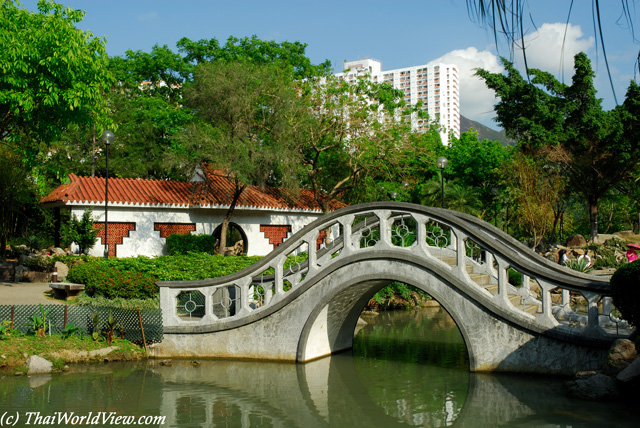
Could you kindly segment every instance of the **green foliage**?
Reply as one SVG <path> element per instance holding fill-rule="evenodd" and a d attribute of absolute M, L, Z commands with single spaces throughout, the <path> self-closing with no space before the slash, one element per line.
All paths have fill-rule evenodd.
<path fill-rule="evenodd" d="M 166 242 L 169 255 L 186 255 L 191 252 L 214 254 L 216 240 L 212 235 L 204 234 L 200 234 L 196 235 L 192 234 L 172 234 L 166 238 Z"/>
<path fill-rule="evenodd" d="M 182 38 L 177 44 L 180 51 L 185 54 L 185 61 L 197 64 L 216 61 L 225 62 L 248 62 L 263 65 L 273 64 L 282 69 L 289 70 L 297 78 L 302 79 L 320 75 L 327 75 L 331 70 L 331 63 L 327 60 L 318 65 L 312 65 L 305 52 L 307 45 L 303 43 L 285 41 L 281 43 L 261 40 L 255 36 L 239 38 L 230 36 L 222 47 L 216 39 L 193 41 L 187 38 Z"/>
<path fill-rule="evenodd" d="M 115 320 L 111 311 L 110 311 L 107 318 L 104 322 L 103 336 L 104 335 L 106 339 L 108 344 L 112 344 L 116 330 L 122 331 L 122 325 Z"/>
<path fill-rule="evenodd" d="M 40 310 L 39 314 L 32 315 L 28 320 L 27 326 L 39 337 L 45 337 L 46 330 L 52 326 L 50 323 L 49 314 L 50 310 L 45 310 L 42 304 L 39 305 Z"/>
<path fill-rule="evenodd" d="M 24 266 L 29 267 L 31 270 L 41 272 L 50 272 L 52 269 L 55 263 L 52 258 L 46 257 L 34 257 L 24 261 Z"/>
<path fill-rule="evenodd" d="M 519 272 L 513 269 L 509 269 L 508 272 L 509 279 L 509 283 L 515 286 L 519 286 L 522 285 L 522 273 Z"/>
<path fill-rule="evenodd" d="M 36 252 L 40 250 L 44 247 L 44 243 L 43 239 L 38 236 L 29 234 L 25 236 L 19 241 L 24 245 L 32 252 Z"/>
<path fill-rule="evenodd" d="M 396 299 L 405 302 L 406 307 L 411 306 L 412 294 L 416 293 L 424 300 L 432 299 L 429 295 L 420 290 L 401 282 L 392 282 L 377 292 L 371 299 L 384 308 L 391 302 Z"/>
<path fill-rule="evenodd" d="M 615 306 L 626 320 L 636 327 L 640 326 L 640 262 L 634 261 L 620 267 L 612 276 L 610 282 L 613 300 Z"/>
<path fill-rule="evenodd" d="M 0 323 L 0 340 L 4 340 L 9 338 L 11 337 L 12 329 L 10 328 L 11 324 L 10 321 L 5 320 Z"/>
<path fill-rule="evenodd" d="M 506 75 L 479 69 L 477 73 L 501 100 L 495 107 L 499 123 L 505 128 L 507 135 L 520 141 L 520 148 L 526 153 L 544 158 L 565 175 L 573 190 L 581 195 L 589 210 L 590 235 L 592 239 L 597 235 L 599 199 L 617 184 L 628 180 L 640 161 L 640 141 L 636 124 L 640 115 L 640 88 L 634 81 L 630 84 L 625 102 L 611 111 L 604 111 L 593 84 L 594 74 L 586 54 L 580 53 L 575 56 L 572 84 L 568 85 L 559 82 L 549 73 L 534 69 L 528 69 L 531 79 L 524 79 L 510 61 L 503 59 Z"/>
<path fill-rule="evenodd" d="M 106 56 L 105 41 L 77 28 L 84 15 L 82 11 L 64 7 L 50 0 L 41 0 L 38 4 L 39 13 L 18 8 L 19 3 L 12 0 L 1 0 L 0 5 L 0 60 L 2 71 L 0 80 L 0 139 L 14 143 L 17 150 L 32 165 L 41 146 L 32 141 L 51 143 L 67 125 L 92 122 L 104 116 L 106 107 L 103 96 L 111 83 L 111 76 L 105 67 Z"/>
<path fill-rule="evenodd" d="M 565 261 L 565 265 L 571 269 L 576 271 L 585 273 L 590 272 L 593 268 L 589 262 L 585 257 L 580 259 L 569 259 Z"/>
<path fill-rule="evenodd" d="M 62 338 L 64 339 L 68 339 L 72 337 L 74 335 L 78 333 L 79 329 L 77 327 L 76 328 L 72 322 L 69 322 L 62 331 Z"/>
<path fill-rule="evenodd" d="M 92 208 L 87 208 L 80 219 L 74 214 L 67 230 L 67 234 L 70 240 L 78 245 L 80 249 L 80 253 L 82 254 L 91 249 L 97 241 L 97 231 L 94 227 L 94 222 L 92 216 Z"/>
<path fill-rule="evenodd" d="M 69 271 L 68 281 L 85 284 L 85 289 L 88 294 L 102 296 L 109 298 L 121 297 L 131 299 L 151 298 L 156 296 L 158 292 L 158 287 L 154 284 L 157 278 L 147 273 L 119 269 L 106 263 L 94 262 L 88 262 L 76 266 Z"/>

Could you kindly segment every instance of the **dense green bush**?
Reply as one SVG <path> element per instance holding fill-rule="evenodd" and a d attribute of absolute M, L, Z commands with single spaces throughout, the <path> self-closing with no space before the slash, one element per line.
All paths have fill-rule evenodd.
<path fill-rule="evenodd" d="M 166 238 L 166 242 L 169 255 L 186 255 L 190 252 L 195 252 L 213 254 L 215 249 L 216 240 L 212 235 L 204 234 L 192 235 L 194 234 L 172 234 Z"/>
<path fill-rule="evenodd" d="M 613 275 L 610 282 L 612 291 L 613 303 L 622 315 L 622 317 L 628 321 L 636 327 L 640 326 L 640 261 L 634 261 L 620 267 Z"/>
<path fill-rule="evenodd" d="M 69 273 L 68 281 L 85 284 L 85 290 L 89 296 L 100 296 L 112 299 L 119 297 L 130 299 L 146 299 L 155 297 L 158 293 L 158 288 L 155 284 L 158 278 L 147 273 L 122 270 L 104 263 L 97 261 L 92 261 L 75 266 Z"/>
<path fill-rule="evenodd" d="M 95 258 L 85 262 L 77 264 L 69 270 L 68 281 L 85 284 L 87 293 L 91 296 L 101 296 L 113 299 L 119 297 L 130 299 L 137 298 L 151 298 L 157 296 L 158 290 L 154 283 L 159 280 L 198 280 L 223 276 L 236 272 L 258 261 L 261 257 L 238 256 L 234 257 L 214 256 L 201 253 L 189 253 L 188 255 L 168 256 L 153 258 L 141 256 L 133 258 L 111 258 L 107 259 Z"/>

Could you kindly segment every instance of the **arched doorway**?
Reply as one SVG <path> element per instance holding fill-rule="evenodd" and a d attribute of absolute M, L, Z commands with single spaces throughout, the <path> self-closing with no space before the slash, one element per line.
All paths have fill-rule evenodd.
<path fill-rule="evenodd" d="M 233 222 L 230 222 L 227 229 L 226 240 L 226 244 L 227 248 L 232 247 L 236 247 L 241 241 L 242 248 L 240 254 L 248 254 L 248 245 L 249 245 L 246 233 L 244 231 L 239 225 Z M 220 237 L 221 225 L 219 225 L 214 231 L 212 235 L 216 240 L 216 245 L 217 247 L 220 241 Z"/>

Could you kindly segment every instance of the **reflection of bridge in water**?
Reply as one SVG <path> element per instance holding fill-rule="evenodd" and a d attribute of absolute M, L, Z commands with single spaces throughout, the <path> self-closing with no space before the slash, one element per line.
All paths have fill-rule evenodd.
<path fill-rule="evenodd" d="M 608 279 L 575 272 L 544 259 L 498 229 L 476 218 L 456 212 L 401 203 L 374 203 L 345 208 L 317 220 L 290 238 L 271 254 L 245 270 L 222 278 L 200 281 L 159 283 L 165 333 L 164 341 L 153 350 L 155 357 L 212 357 L 266 359 L 304 362 L 350 348 L 357 319 L 366 302 L 380 289 L 392 281 L 400 281 L 419 288 L 434 297 L 449 313 L 458 325 L 467 346 L 471 371 L 490 370 L 553 373 L 569 373 L 596 368 L 604 363 L 609 345 L 615 338 L 629 335 L 630 331 L 620 329 L 622 335 L 616 334 L 615 318 L 610 316 L 611 304 Z M 329 244 L 316 245 L 325 234 L 330 237 Z"/>
<path fill-rule="evenodd" d="M 409 393 L 389 383 L 389 389 L 371 386 L 359 374 L 357 361 L 348 355 L 317 360 L 303 365 L 229 361 L 202 361 L 198 368 L 191 367 L 188 361 L 173 360 L 173 367 L 154 367 L 152 373 L 161 379 L 159 413 L 166 417 L 166 427 L 194 426 L 273 427 L 379 427 L 384 428 L 413 426 L 479 428 L 502 426 L 532 426 L 541 427 L 572 426 L 620 426 L 610 415 L 611 409 L 596 403 L 586 408 L 583 403 L 566 398 L 563 393 L 550 393 L 550 388 L 557 388 L 559 383 L 539 379 L 535 382 L 522 377 L 479 374 L 428 367 L 416 371 L 422 382 L 419 393 Z M 372 375 L 371 371 L 365 370 L 364 375 Z"/>

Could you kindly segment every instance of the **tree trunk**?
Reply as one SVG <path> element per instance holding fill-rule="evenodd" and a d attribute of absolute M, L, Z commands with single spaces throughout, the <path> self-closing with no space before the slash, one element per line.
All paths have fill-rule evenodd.
<path fill-rule="evenodd" d="M 596 241 L 598 234 L 598 205 L 597 200 L 589 202 L 590 226 L 590 236 L 589 240 L 592 242 Z"/>
<path fill-rule="evenodd" d="M 246 187 L 245 185 L 240 185 L 238 181 L 236 184 L 233 199 L 228 210 L 227 211 L 220 228 L 220 237 L 218 247 L 216 254 L 223 255 L 225 254 L 226 244 L 226 237 L 228 228 L 233 212 L 238 201 L 240 196 Z"/>

